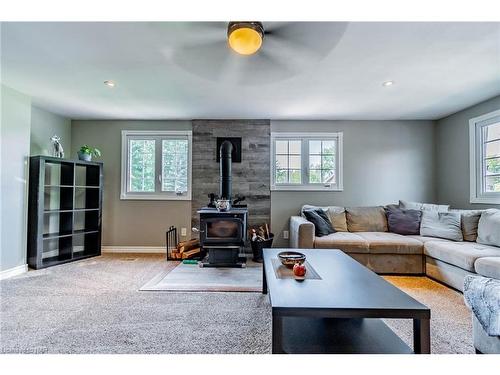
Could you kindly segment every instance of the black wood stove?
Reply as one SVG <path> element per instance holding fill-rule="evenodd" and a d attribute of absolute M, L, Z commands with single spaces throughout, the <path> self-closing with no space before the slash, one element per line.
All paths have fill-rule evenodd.
<path fill-rule="evenodd" d="M 244 199 L 240 197 L 234 202 L 232 202 L 232 192 L 231 161 L 232 145 L 229 141 L 224 141 L 220 148 L 220 194 L 219 199 L 229 201 L 227 202 L 234 203 L 225 209 L 219 209 L 214 207 L 214 195 L 211 193 L 211 201 L 208 207 L 204 207 L 198 211 L 200 222 L 199 234 L 201 247 L 208 252 L 207 260 L 199 264 L 203 267 L 245 267 L 245 258 L 240 256 L 240 251 L 244 248 L 247 237 L 247 221 L 248 211 L 245 205 L 235 205 L 236 201 L 240 201 Z"/>

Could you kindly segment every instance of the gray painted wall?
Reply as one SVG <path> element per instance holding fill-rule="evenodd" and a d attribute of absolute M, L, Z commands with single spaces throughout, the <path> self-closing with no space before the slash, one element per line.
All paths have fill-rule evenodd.
<path fill-rule="evenodd" d="M 71 157 L 71 120 L 69 119 L 52 113 L 34 106 L 31 107 L 31 124 L 30 155 L 47 155 L 52 156 L 52 145 L 50 139 L 56 133 L 61 139 L 61 143 L 65 152 L 65 157 Z"/>
<path fill-rule="evenodd" d="M 0 155 L 1 173 L 0 204 L 1 220 L 0 243 L 0 270 L 5 270 L 26 264 L 27 194 L 28 162 L 30 147 L 30 131 L 31 103 L 30 98 L 1 84 L 1 94 Z"/>
<path fill-rule="evenodd" d="M 469 119 L 500 109 L 500 96 L 496 97 L 488 100 L 437 121 L 436 128 L 436 175 L 437 197 L 439 203 L 446 204 L 450 204 L 454 207 L 461 208 L 482 208 L 495 207 L 500 208 L 500 205 L 474 204 L 470 204 L 470 179 L 469 156 Z"/>
<path fill-rule="evenodd" d="M 72 154 L 76 159 L 76 154 L 81 144 L 88 144 L 101 150 L 102 154 L 100 161 L 104 161 L 104 192 L 103 215 L 103 246 L 165 246 L 165 231 L 171 225 L 187 228 L 189 233 L 190 223 L 191 201 L 160 201 L 120 200 L 121 158 L 121 130 L 191 130 L 191 121 L 72 121 Z"/>
<path fill-rule="evenodd" d="M 242 158 L 241 163 L 232 163 L 232 176 L 233 198 L 238 194 L 247 197 L 243 203 L 248 204 L 249 212 L 249 226 L 261 225 L 266 222 L 270 223 L 270 124 L 270 120 L 193 120 L 193 180 L 192 225 L 199 228 L 197 209 L 207 205 L 209 193 L 219 194 L 219 182 L 220 166 L 216 159 L 216 147 L 217 137 L 242 137 Z"/>
<path fill-rule="evenodd" d="M 434 186 L 434 121 L 271 121 L 271 132 L 331 132 L 343 131 L 344 135 L 344 190 L 340 192 L 296 192 L 272 191 L 271 196 L 271 219 L 272 229 L 276 235 L 274 246 L 287 246 L 289 241 L 282 238 L 282 230 L 288 230 L 290 216 L 296 215 L 303 204 L 350 206 L 379 205 L 395 203 L 400 199 L 433 202 L 436 196 Z"/>

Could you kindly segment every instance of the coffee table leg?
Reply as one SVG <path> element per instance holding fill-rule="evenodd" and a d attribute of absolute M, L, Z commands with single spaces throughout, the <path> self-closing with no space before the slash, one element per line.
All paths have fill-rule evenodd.
<path fill-rule="evenodd" d="M 263 272 L 263 277 L 262 292 L 263 294 L 267 294 L 268 292 L 266 276 L 264 261 L 263 264 L 263 268 L 262 266 Z"/>
<path fill-rule="evenodd" d="M 430 354 L 430 319 L 413 319 L 414 350 L 415 354 Z"/>
<path fill-rule="evenodd" d="M 272 354 L 280 354 L 284 353 L 282 346 L 282 339 L 283 331 L 282 327 L 283 323 L 282 318 L 283 317 L 275 315 L 273 311 L 272 322 Z"/>

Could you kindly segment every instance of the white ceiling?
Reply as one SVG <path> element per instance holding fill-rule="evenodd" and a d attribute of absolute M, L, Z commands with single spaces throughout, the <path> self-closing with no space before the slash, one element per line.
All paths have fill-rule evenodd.
<path fill-rule="evenodd" d="M 34 104 L 53 112 L 75 119 L 177 119 L 210 118 L 331 119 L 438 119 L 474 104 L 500 94 L 500 23 L 290 23 L 264 22 L 264 27 L 271 32 L 265 36 L 263 48 L 257 55 L 249 57 L 236 55 L 226 46 L 226 23 L 2 23 L 1 52 L 2 83 L 31 96 Z M 111 89 L 102 83 L 106 80 L 114 80 L 117 86 Z M 383 88 L 382 82 L 394 79 L 395 85 Z"/>

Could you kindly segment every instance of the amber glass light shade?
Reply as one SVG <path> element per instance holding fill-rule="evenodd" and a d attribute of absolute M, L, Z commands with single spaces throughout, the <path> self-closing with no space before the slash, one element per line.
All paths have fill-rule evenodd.
<path fill-rule="evenodd" d="M 229 45 L 236 53 L 243 55 L 251 55 L 257 52 L 261 48 L 263 40 L 263 33 L 262 24 L 255 22 L 233 22 L 229 24 L 228 31 L 228 39 Z"/>

